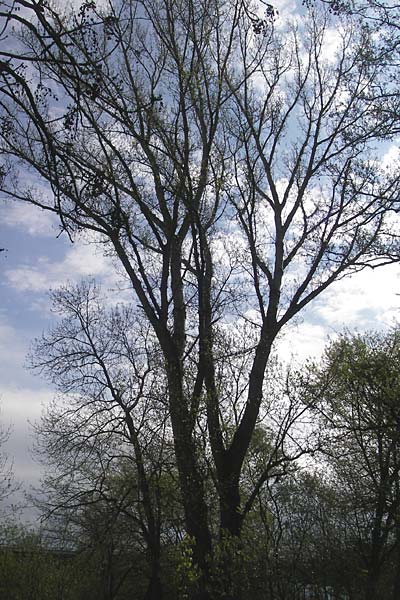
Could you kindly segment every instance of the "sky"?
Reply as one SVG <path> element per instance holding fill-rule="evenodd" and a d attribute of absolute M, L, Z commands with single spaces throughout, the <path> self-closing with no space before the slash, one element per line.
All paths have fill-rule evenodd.
<path fill-rule="evenodd" d="M 88 276 L 95 277 L 107 285 L 112 271 L 111 261 L 96 253 L 94 247 L 82 242 L 71 244 L 66 237 L 58 237 L 57 221 L 46 213 L 28 205 L 0 202 L 0 246 L 6 248 L 6 252 L 0 252 L 0 421 L 4 428 L 11 427 L 10 437 L 4 449 L 13 463 L 15 477 L 28 489 L 39 482 L 40 468 L 31 455 L 30 449 L 33 445 L 32 424 L 39 420 L 43 408 L 52 398 L 55 392 L 46 383 L 26 368 L 26 356 L 33 339 L 51 326 L 55 318 L 50 309 L 49 290 L 69 281 L 75 283 Z M 22 499 L 20 494 L 13 501 Z"/>
<path fill-rule="evenodd" d="M 83 240 L 72 243 L 64 236 L 60 236 L 56 218 L 32 206 L 4 201 L 0 197 L 0 246 L 8 250 L 0 253 L 0 425 L 12 428 L 5 449 L 13 463 L 15 476 L 27 490 L 38 484 L 41 472 L 30 451 L 34 443 L 32 425 L 40 419 L 41 412 L 54 396 L 54 390 L 26 368 L 26 356 L 32 340 L 51 326 L 55 318 L 50 309 L 49 290 L 67 282 L 79 282 L 83 277 L 94 276 L 109 292 L 118 296 L 115 273 L 111 261 Z M 280 341 L 279 352 L 281 359 L 302 361 L 308 357 L 320 355 L 329 337 L 334 337 L 345 329 L 358 332 L 386 329 L 394 325 L 399 318 L 400 296 L 400 265 L 391 265 L 374 270 L 369 269 L 334 284 L 313 302 L 287 330 Z M 398 156 L 398 144 L 388 149 L 383 160 L 389 162 Z M 22 500 L 20 494 L 11 501 Z"/>
<path fill-rule="evenodd" d="M 111 260 L 101 255 L 93 246 L 82 241 L 71 244 L 66 237 L 58 237 L 57 219 L 32 206 L 8 202 L 0 204 L 0 241 L 7 251 L 0 253 L 0 400 L 1 412 L 0 421 L 6 427 L 11 426 L 11 434 L 5 448 L 14 465 L 15 478 L 27 489 L 38 484 L 41 470 L 30 451 L 34 443 L 32 424 L 40 419 L 41 412 L 54 395 L 54 390 L 26 368 L 26 356 L 32 340 L 51 326 L 55 319 L 50 309 L 49 289 L 56 288 L 67 281 L 78 282 L 84 277 L 93 276 L 111 293 L 119 294 L 115 284 L 116 279 Z M 369 269 L 334 284 L 311 305 L 287 330 L 280 343 L 279 352 L 282 359 L 302 361 L 310 356 L 319 356 L 329 337 L 333 337 L 346 328 L 352 331 L 380 330 L 391 327 L 399 317 L 400 297 L 400 265 L 391 265 L 375 270 Z M 22 500 L 21 493 L 11 501 Z"/>

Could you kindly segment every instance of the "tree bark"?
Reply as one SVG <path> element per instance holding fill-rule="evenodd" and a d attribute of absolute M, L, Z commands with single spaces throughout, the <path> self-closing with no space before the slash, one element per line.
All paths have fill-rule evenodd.
<path fill-rule="evenodd" d="M 182 382 L 182 368 L 179 360 L 170 356 L 167 366 L 171 412 L 171 421 L 173 430 L 175 451 L 179 475 L 187 532 L 194 542 L 194 550 L 193 559 L 203 574 L 207 574 L 209 561 L 212 551 L 212 544 L 208 521 L 208 508 L 205 500 L 203 480 L 197 461 L 197 453 L 191 430 L 191 420 L 187 405 L 187 400 L 184 396 Z"/>
<path fill-rule="evenodd" d="M 159 557 L 153 557 L 152 564 L 152 568 L 149 582 L 147 590 L 143 600 L 162 600 L 163 596 L 163 592 L 162 583 L 160 577 L 160 566 Z"/>

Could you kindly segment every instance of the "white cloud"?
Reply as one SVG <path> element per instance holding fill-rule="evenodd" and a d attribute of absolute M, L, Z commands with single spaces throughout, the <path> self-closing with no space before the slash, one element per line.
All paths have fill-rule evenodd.
<path fill-rule="evenodd" d="M 48 289 L 46 274 L 40 271 L 38 267 L 23 266 L 10 270 L 6 271 L 6 276 L 12 287 L 21 292 L 26 291 L 36 292 Z"/>
<path fill-rule="evenodd" d="M 313 324 L 308 322 L 303 323 L 289 327 L 286 332 L 278 342 L 277 347 L 278 356 L 285 362 L 292 362 L 292 359 L 300 363 L 310 357 L 317 357 L 321 355 L 325 346 L 327 339 L 327 330 L 320 325 Z"/>
<path fill-rule="evenodd" d="M 29 427 L 27 422 L 33 422 L 40 417 L 43 407 L 49 403 L 54 396 L 54 392 L 47 387 L 43 387 L 38 389 L 34 389 L 29 387 L 14 385 L 8 386 L 0 386 L 1 410 L 2 419 L 4 423 L 9 424 L 13 427 L 17 423 L 25 423 L 27 430 Z"/>
<path fill-rule="evenodd" d="M 47 257 L 40 257 L 36 265 L 23 264 L 13 269 L 6 270 L 5 275 L 10 285 L 19 292 L 42 292 L 61 285 L 68 281 L 76 282 L 85 277 L 92 276 L 101 278 L 103 276 L 108 277 L 113 275 L 114 271 L 111 259 L 98 252 L 93 244 L 83 244 L 78 242 L 68 249 L 63 260 L 59 262 L 53 262 Z"/>
<path fill-rule="evenodd" d="M 1 205 L 1 223 L 9 227 L 15 228 L 32 236 L 55 237 L 56 233 L 58 229 L 57 225 L 58 221 L 52 214 L 47 211 L 42 210 L 30 204 L 13 202 Z"/>
<path fill-rule="evenodd" d="M 381 164 L 384 169 L 392 170 L 394 167 L 398 167 L 400 158 L 400 149 L 398 144 L 396 145 L 392 145 L 386 152 L 382 157 Z"/>
<path fill-rule="evenodd" d="M 356 327 L 360 330 L 373 329 L 390 326 L 399 315 L 400 299 L 398 295 L 400 291 L 400 267 L 395 264 L 375 270 L 365 270 L 350 278 L 346 278 L 332 286 L 322 295 L 316 307 L 315 317 L 322 320 L 325 325 L 332 328 Z"/>
<path fill-rule="evenodd" d="M 294 24 L 297 22 L 301 23 L 302 15 L 302 9 L 301 5 L 294 0 L 281 0 L 280 2 L 273 5 L 278 14 L 274 24 L 275 29 L 279 30 L 286 29 L 288 22 L 289 21 Z M 258 8 L 260 16 L 265 13 L 265 5 L 263 2 L 259 2 L 259 8 Z"/>
<path fill-rule="evenodd" d="M 33 487 L 37 487 L 43 474 L 43 467 L 32 457 L 32 449 L 34 445 L 34 436 L 33 429 L 31 424 L 39 420 L 43 407 L 50 402 L 54 394 L 46 388 L 35 390 L 25 387 L 0 387 L 1 409 L 1 419 L 5 427 L 11 425 L 10 436 L 7 442 L 1 450 L 6 453 L 9 462 L 12 466 L 15 481 L 22 486 L 5 502 L 5 509 L 13 504 L 22 505 L 24 509 L 21 516 L 28 522 L 34 522 L 37 517 L 36 511 L 31 507 L 26 505 L 26 500 L 23 493 Z"/>
<path fill-rule="evenodd" d="M 283 361 L 291 361 L 293 356 L 300 362 L 310 357 L 316 357 L 320 356 L 329 338 L 334 338 L 345 329 L 361 332 L 391 328 L 399 319 L 400 297 L 400 266 L 395 264 L 375 270 L 366 270 L 344 279 L 334 284 L 327 290 L 301 314 L 301 322 L 288 327 L 277 345 L 278 352 Z"/>
<path fill-rule="evenodd" d="M 337 58 L 337 54 L 343 42 L 343 38 L 341 32 L 337 29 L 331 28 L 327 28 L 324 33 L 322 45 L 321 50 L 321 58 L 326 61 L 331 63 L 335 62 Z"/>

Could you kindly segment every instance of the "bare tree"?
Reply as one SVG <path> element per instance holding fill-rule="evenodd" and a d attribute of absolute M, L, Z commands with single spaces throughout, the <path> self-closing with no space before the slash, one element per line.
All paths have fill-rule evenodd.
<path fill-rule="evenodd" d="M 397 169 L 383 169 L 374 148 L 398 132 L 398 88 L 388 75 L 388 61 L 366 29 L 347 16 L 336 22 L 337 45 L 326 48 L 333 24 L 321 8 L 296 21 L 274 26 L 274 14 L 244 0 L 182 1 L 171 0 L 123 1 L 98 6 L 86 1 L 76 13 L 61 13 L 45 1 L 2 3 L 3 33 L 0 101 L 1 111 L 2 192 L 58 214 L 62 230 L 72 238 L 84 229 L 117 258 L 156 337 L 163 357 L 168 385 L 168 405 L 188 533 L 194 542 L 194 558 L 202 575 L 199 596 L 207 598 L 207 571 L 213 544 L 197 440 L 199 412 L 204 408 L 222 531 L 240 537 L 244 514 L 240 491 L 243 464 L 259 415 L 272 346 L 282 328 L 334 281 L 366 267 L 375 267 L 398 260 L 398 242 L 395 228 L 399 180 Z M 256 338 L 248 347 L 252 363 L 236 409 L 239 417 L 233 434 L 225 437 L 220 410 L 226 379 L 217 381 L 216 336 L 233 321 L 251 322 Z M 48 183 L 49 194 L 41 193 L 37 181 Z"/>
<path fill-rule="evenodd" d="M 1 502 L 15 490 L 15 486 L 13 483 L 13 479 L 12 466 L 6 454 L 2 452 L 0 455 L 0 505 L 1 507 Z M 6 443 L 9 437 L 9 430 L 6 429 L 0 426 L 0 448 Z"/>
<path fill-rule="evenodd" d="M 49 379 L 64 396 L 50 406 L 37 427 L 37 454 L 47 466 L 48 473 L 44 485 L 44 502 L 40 503 L 45 515 L 52 520 L 58 516 L 67 524 L 78 525 L 89 507 L 98 505 L 108 517 L 109 525 L 102 528 L 105 533 L 124 516 L 145 547 L 149 569 L 149 581 L 145 599 L 162 598 L 160 563 L 162 507 L 159 480 L 166 468 L 165 457 L 171 449 L 167 439 L 166 383 L 149 325 L 138 318 L 128 305 L 106 309 L 102 306 L 99 288 L 91 280 L 74 287 L 64 287 L 53 293 L 53 309 L 63 318 L 54 329 L 35 341 L 30 364 Z M 110 591 L 108 597 L 115 597 Z"/>

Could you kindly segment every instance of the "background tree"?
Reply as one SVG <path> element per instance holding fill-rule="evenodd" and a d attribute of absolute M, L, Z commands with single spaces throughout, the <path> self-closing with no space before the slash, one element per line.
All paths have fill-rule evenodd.
<path fill-rule="evenodd" d="M 346 499 L 348 510 L 352 517 L 356 549 L 368 574 L 365 581 L 365 599 L 389 597 L 388 577 L 391 584 L 393 599 L 399 596 L 399 577 L 398 566 L 390 573 L 391 555 L 396 557 L 394 564 L 398 564 L 399 550 L 398 524 L 400 501 L 399 489 L 400 475 L 399 446 L 400 440 L 400 414 L 398 401 L 400 388 L 399 370 L 400 352 L 400 332 L 397 328 L 385 334 L 344 335 L 329 345 L 320 365 L 311 369 L 311 377 L 306 389 L 318 400 L 324 427 L 328 429 L 329 441 L 328 464 L 334 475 L 335 484 Z"/>
<path fill-rule="evenodd" d="M 162 595 L 160 569 L 162 504 L 159 478 L 168 476 L 166 460 L 171 447 L 166 438 L 167 418 L 165 395 L 166 386 L 158 352 L 147 323 L 135 315 L 130 306 L 122 305 L 107 310 L 102 306 L 99 290 L 92 281 L 73 287 L 65 287 L 53 293 L 53 308 L 62 318 L 53 330 L 36 340 L 30 363 L 51 381 L 64 396 L 64 400 L 51 405 L 37 428 L 38 441 L 37 452 L 49 470 L 44 486 L 45 502 L 42 506 L 47 514 L 59 513 L 63 521 L 84 529 L 83 520 L 97 521 L 96 513 L 104 514 L 96 538 L 108 539 L 110 556 L 123 552 L 124 543 L 134 543 L 134 537 L 141 539 L 135 546 L 144 546 L 149 575 L 146 599 L 160 599 Z M 106 599 L 114 597 L 113 586 L 119 586 L 110 576 Z M 132 532 L 127 536 L 121 534 L 124 527 Z"/>
<path fill-rule="evenodd" d="M 0 592 L 1 596 L 10 600 L 50 600 L 56 598 L 63 600 L 82 600 L 86 598 L 91 600 L 99 597 L 91 593 L 95 582 L 94 572 L 89 557 L 76 556 L 62 548 L 50 545 L 40 532 L 31 530 L 28 526 L 19 524 L 11 518 L 2 521 L 0 525 Z"/>
<path fill-rule="evenodd" d="M 264 494 L 264 529 L 268 544 L 268 560 L 272 576 L 269 580 L 269 598 L 280 598 L 287 600 L 309 594 L 319 600 L 331 596 L 335 598 L 347 598 L 353 600 L 360 598 L 364 582 L 363 565 L 356 548 L 354 532 L 354 521 L 342 488 L 338 486 L 336 480 L 315 468 L 303 469 L 287 478 L 271 482 Z"/>
<path fill-rule="evenodd" d="M 2 446 L 8 441 L 10 430 L 3 427 L 0 422 L 0 508 L 3 501 L 12 493 L 16 490 L 17 486 L 13 478 L 12 465 L 6 453 L 3 451 Z"/>
<path fill-rule="evenodd" d="M 388 57 L 361 23 L 345 16 L 335 23 L 339 38 L 335 53 L 325 49 L 332 17 L 319 9 L 299 22 L 273 27 L 273 14 L 243 0 L 124 2 L 101 5 L 86 1 L 77 12 L 61 13 L 45 2 L 17 2 L 1 4 L 7 47 L 2 48 L 0 103 L 2 109 L 1 148 L 3 159 L 2 193 L 59 214 L 61 227 L 72 239 L 85 230 L 119 261 L 162 352 L 168 387 L 168 405 L 188 536 L 194 541 L 194 559 L 200 571 L 199 596 L 208 598 L 208 558 L 213 551 L 209 507 L 202 474 L 204 459 L 198 443 L 200 411 L 204 408 L 222 535 L 240 536 L 245 516 L 240 490 L 244 462 L 260 413 L 272 346 L 282 328 L 328 286 L 348 273 L 398 260 L 398 246 L 394 218 L 398 197 L 399 171 L 382 170 L 374 147 L 398 132 L 398 88 L 390 77 Z M 233 434 L 226 438 L 220 412 L 226 380 L 216 381 L 216 335 L 234 319 L 251 321 L 256 339 L 248 349 L 252 363 L 236 409 L 239 416 Z M 47 183 L 53 195 L 44 197 L 35 187 L 36 178 Z M 17 35 L 11 39 L 12 25 L 17 25 Z"/>
<path fill-rule="evenodd" d="M 181 501 L 174 472 L 176 467 L 170 440 L 170 424 L 167 411 L 168 396 L 162 362 L 147 324 L 127 303 L 105 308 L 100 290 L 92 280 L 53 291 L 53 311 L 62 318 L 55 327 L 34 342 L 30 360 L 31 366 L 47 378 L 61 393 L 49 407 L 36 427 L 37 442 L 36 454 L 47 470 L 39 498 L 33 499 L 45 518 L 47 535 L 79 552 L 93 552 L 101 562 L 104 581 L 97 584 L 105 599 L 121 597 L 136 572 L 136 595 L 141 595 L 139 582 L 149 580 L 146 598 L 162 598 L 161 579 L 171 591 L 174 586 L 173 578 L 161 574 L 161 563 L 167 564 L 170 548 L 176 553 L 178 564 L 171 555 L 173 567 L 179 567 L 179 547 L 183 532 Z M 307 404 L 292 390 L 278 363 L 269 375 L 267 403 L 264 407 L 245 462 L 241 489 L 244 516 L 250 512 L 266 480 L 287 475 L 301 456 L 318 448 L 319 442 L 313 439 Z M 236 412 L 249 367 L 247 326 L 225 334 L 221 331 L 217 344 L 218 379 L 231 380 L 230 388 L 224 389 L 221 407 L 221 422 L 228 440 L 240 416 Z M 219 549 L 216 568 L 212 567 L 214 584 L 223 594 L 222 583 L 228 588 L 240 588 L 243 594 L 254 593 L 261 567 L 249 569 L 255 573 L 247 579 L 244 574 L 255 559 L 254 540 L 246 532 L 246 548 L 235 557 L 237 545 L 225 537 Z M 203 479 L 210 507 L 215 500 L 206 431 L 201 429 L 205 411 L 200 409 L 197 418 L 200 433 L 197 441 L 204 449 Z M 218 532 L 218 515 L 213 511 L 210 527 L 215 536 Z M 230 566 L 223 574 L 222 565 L 229 565 L 235 559 L 237 576 L 233 580 Z M 191 574 L 182 572 L 182 586 Z M 259 527 L 259 521 L 252 515 L 253 526 Z M 236 421 L 229 421 L 232 409 Z M 299 432 L 308 424 L 307 434 Z M 232 354 L 232 337 L 236 345 Z"/>

